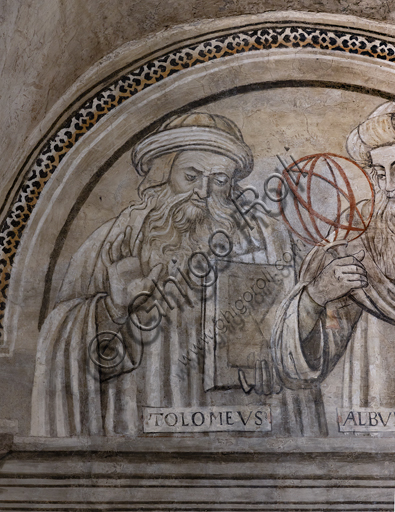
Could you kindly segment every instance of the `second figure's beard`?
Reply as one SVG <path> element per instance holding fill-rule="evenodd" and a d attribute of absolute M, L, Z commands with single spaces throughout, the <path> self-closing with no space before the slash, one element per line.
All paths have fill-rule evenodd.
<path fill-rule="evenodd" d="M 365 235 L 367 241 L 373 258 L 375 262 L 386 277 L 395 282 L 395 199 L 388 199 L 384 191 L 378 190 L 375 197 L 376 207 L 369 227 Z"/>
<path fill-rule="evenodd" d="M 140 254 L 140 259 L 144 275 L 147 275 L 154 266 L 159 263 L 167 265 L 172 258 L 177 258 L 178 262 L 186 259 L 195 251 L 202 251 L 209 256 L 210 252 L 208 241 L 214 230 L 223 229 L 228 233 L 234 244 L 234 237 L 238 238 L 236 223 L 233 218 L 233 204 L 225 198 L 210 197 L 202 206 L 194 204 L 191 200 L 192 193 L 174 195 L 167 184 L 156 191 L 157 197 L 156 206 L 146 217 L 143 227 L 143 235 Z"/>

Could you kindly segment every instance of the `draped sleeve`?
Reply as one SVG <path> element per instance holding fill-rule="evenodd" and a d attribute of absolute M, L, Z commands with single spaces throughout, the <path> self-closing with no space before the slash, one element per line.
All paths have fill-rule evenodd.
<path fill-rule="evenodd" d="M 117 418 L 130 418 L 135 414 L 135 395 L 128 400 L 118 400 L 119 407 L 131 409 L 115 411 L 113 405 L 116 388 L 127 384 L 127 379 L 118 378 L 106 383 L 113 376 L 122 376 L 131 372 L 136 366 L 136 353 L 139 343 L 130 343 L 130 336 L 142 336 L 127 325 L 118 326 L 127 350 L 124 359 L 114 370 L 105 370 L 91 360 L 88 353 L 90 344 L 101 329 L 113 329 L 114 324 L 104 305 L 104 300 L 108 294 L 107 272 L 101 257 L 102 244 L 114 241 L 128 226 L 132 226 L 132 245 L 138 238 L 142 224 L 149 208 L 137 208 L 129 207 L 116 218 L 102 225 L 89 237 L 72 258 L 53 309 L 42 327 L 38 342 L 35 373 L 32 396 L 32 409 L 31 436 L 42 436 L 102 435 L 107 425 L 106 434 L 112 434 L 118 429 L 122 433 L 127 433 L 129 426 L 124 424 L 121 429 L 117 427 Z M 108 410 L 111 418 L 107 415 Z"/>
<path fill-rule="evenodd" d="M 289 389 L 301 389 L 311 387 L 324 380 L 334 367 L 345 351 L 357 323 L 362 313 L 361 307 L 349 296 L 328 303 L 326 307 L 319 306 L 310 298 L 306 290 L 307 286 L 333 258 L 321 248 L 315 248 L 306 258 L 301 270 L 300 281 L 282 303 L 278 311 L 271 339 L 272 353 L 278 375 L 283 385 Z M 312 330 L 305 339 L 301 339 L 300 326 L 309 317 L 315 319 Z"/>

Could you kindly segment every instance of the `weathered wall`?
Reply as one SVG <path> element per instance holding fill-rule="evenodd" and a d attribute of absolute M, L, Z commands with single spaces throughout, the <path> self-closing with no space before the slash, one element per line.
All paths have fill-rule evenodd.
<path fill-rule="evenodd" d="M 278 154 L 288 163 L 292 157 L 336 153 L 344 164 L 347 135 L 385 100 L 394 100 L 395 2 L 298 1 L 217 0 L 173 1 L 77 0 L 0 0 L 2 40 L 0 77 L 2 81 L 0 139 L 2 153 L 0 206 L 31 148 L 54 122 L 52 151 L 43 150 L 12 209 L 0 237 L 0 333 L 5 324 L 8 339 L 0 359 L 0 457 L 9 452 L 0 464 L 1 510 L 29 507 L 37 511 L 53 505 L 60 510 L 125 507 L 129 510 L 193 510 L 197 505 L 207 510 L 352 510 L 392 510 L 395 483 L 394 392 L 375 409 L 363 412 L 372 429 L 351 411 L 339 412 L 345 378 L 340 363 L 322 385 L 323 399 L 313 394 L 303 410 L 297 394 L 293 402 L 285 393 L 262 398 L 249 345 L 261 356 L 262 336 L 245 329 L 231 339 L 233 349 L 211 364 L 220 377 L 209 390 L 210 407 L 233 408 L 247 407 L 265 410 L 273 425 L 257 431 L 241 417 L 237 428 L 222 430 L 222 413 L 218 430 L 155 430 L 136 409 L 122 428 L 97 439 L 98 431 L 85 424 L 88 409 L 105 418 L 104 386 L 95 396 L 84 394 L 95 360 L 92 356 L 92 323 L 82 312 L 75 322 L 71 308 L 63 324 L 62 308 L 76 299 L 89 303 L 93 293 L 73 291 L 71 286 L 87 279 L 85 263 L 75 264 L 66 281 L 71 289 L 65 299 L 58 297 L 70 260 L 94 231 L 129 208 L 141 179 L 131 169 L 131 150 L 137 139 L 176 112 L 189 112 L 192 104 L 215 116 L 224 116 L 238 125 L 254 157 L 255 169 L 247 183 L 262 187 L 270 173 L 278 169 Z M 185 345 L 200 328 L 202 318 L 180 307 L 195 330 L 166 331 L 156 344 L 146 344 L 146 358 L 133 374 L 135 381 L 114 404 L 134 403 L 166 378 L 167 365 L 158 368 L 152 355 L 163 345 L 184 358 L 165 359 L 170 368 L 186 364 Z M 242 32 L 238 43 L 244 50 L 223 49 L 234 44 L 212 35 L 213 47 L 199 39 L 209 26 L 199 21 L 274 11 L 290 11 L 300 24 L 276 14 L 294 32 L 284 32 L 280 21 L 272 34 L 272 44 L 255 51 L 265 37 Z M 135 65 L 144 53 L 165 52 L 171 43 L 181 50 L 174 65 L 171 50 L 160 80 L 153 76 L 160 64 L 142 69 L 129 87 L 129 98 L 101 118 L 108 92 L 98 94 L 99 89 L 120 78 L 122 65 Z M 375 372 L 365 378 L 364 386 L 393 382 L 394 340 L 392 323 L 383 320 L 370 339 L 380 355 Z M 245 262 L 235 261 L 244 272 L 221 281 L 222 313 L 239 294 L 253 296 L 244 286 L 256 270 L 246 271 Z M 274 223 L 265 225 L 267 240 L 280 242 L 269 247 L 263 260 L 273 267 L 293 250 Z M 339 198 L 319 188 L 313 205 L 321 206 L 329 217 L 340 211 Z M 236 25 L 265 23 L 257 16 L 215 21 L 209 27 L 229 24 L 228 33 L 237 40 Z M 185 374 L 201 383 L 197 370 L 191 363 L 170 391 L 185 399 Z M 353 170 L 358 200 L 371 200 L 370 181 Z M 343 14 L 390 22 L 388 26 L 354 18 L 301 15 L 298 11 Z M 105 308 L 89 305 L 90 319 L 109 321 Z M 243 366 L 252 389 L 240 389 L 239 365 Z M 356 368 L 369 368 L 364 351 L 353 356 Z M 66 153 L 47 182 L 47 163 Z M 82 139 L 79 120 L 96 119 Z M 195 64 L 187 70 L 180 63 L 191 49 Z M 95 234 L 88 245 L 93 253 L 105 241 Z M 255 299 L 270 321 L 275 295 L 269 306 Z M 80 94 L 80 103 L 73 104 L 59 122 L 54 119 Z M 8 300 L 6 322 L 2 317 L 1 294 Z M 145 410 L 155 406 L 151 398 L 137 402 Z M 367 258 L 373 282 L 379 282 L 374 265 Z M 185 327 L 176 307 L 173 324 Z M 141 77 L 150 85 L 135 95 Z M 73 110 L 76 115 L 67 127 L 61 123 Z M 327 420 L 329 439 L 314 439 L 322 434 Z M 180 29 L 172 41 L 172 27 L 192 22 Z M 297 419 L 313 419 L 310 431 Z M 101 282 L 93 292 L 104 302 Z M 92 100 L 84 112 L 78 110 L 87 97 Z M 95 261 L 108 267 L 102 252 Z M 209 409 L 194 397 L 191 405 Z M 201 241 L 210 240 L 203 224 Z M 139 217 L 137 213 L 128 226 L 136 227 Z M 62 151 L 74 135 L 77 143 Z M 283 272 L 292 279 L 298 274 L 295 261 L 294 273 Z M 111 246 L 113 260 L 119 234 Z M 147 54 L 148 66 L 158 57 Z M 65 325 L 75 334 L 70 342 Z M 13 240 L 24 233 L 19 247 Z M 328 319 L 338 318 L 328 309 Z M 178 259 L 185 248 L 176 248 Z M 352 246 L 348 255 L 359 253 Z M 10 433 L 16 434 L 11 448 Z M 327 328 L 337 330 L 335 321 Z M 96 66 L 101 58 L 107 65 Z M 73 135 L 65 135 L 71 125 Z"/>
<path fill-rule="evenodd" d="M 1 166 L 0 177 L 3 186 L 1 198 L 12 181 L 16 164 L 24 160 L 24 143 L 32 131 L 75 80 L 97 61 L 127 42 L 132 41 L 182 23 L 228 16 L 259 13 L 276 10 L 298 10 L 346 14 L 391 22 L 395 19 L 395 0 L 380 2 L 376 0 L 327 0 L 213 0 L 173 1 L 149 0 L 142 2 L 134 0 L 75 0 L 1 0 L 0 5 L 0 73 L 1 87 L 0 110 L 3 114 L 0 129 Z"/>

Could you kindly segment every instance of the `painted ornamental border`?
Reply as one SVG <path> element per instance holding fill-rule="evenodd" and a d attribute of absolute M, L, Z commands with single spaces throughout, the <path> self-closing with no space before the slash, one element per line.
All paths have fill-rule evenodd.
<path fill-rule="evenodd" d="M 178 48 L 146 62 L 116 79 L 112 84 L 97 92 L 89 99 L 63 123 L 62 127 L 44 143 L 35 161 L 27 171 L 25 176 L 0 228 L 0 348 L 4 340 L 3 329 L 4 313 L 7 302 L 7 294 L 12 272 L 12 267 L 24 230 L 44 188 L 68 152 L 105 116 L 130 98 L 151 86 L 185 69 L 191 68 L 211 61 L 249 52 L 263 52 L 276 49 L 312 49 L 360 55 L 367 58 L 395 62 L 395 45 L 392 37 L 356 28 L 333 28 L 333 22 L 329 28 L 299 21 L 274 21 L 261 23 L 252 29 L 229 29 L 227 34 L 213 37 L 207 36 L 206 40 Z"/>

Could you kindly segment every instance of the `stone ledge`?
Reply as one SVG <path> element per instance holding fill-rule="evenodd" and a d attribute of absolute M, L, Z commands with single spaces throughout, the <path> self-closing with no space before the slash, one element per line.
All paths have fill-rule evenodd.
<path fill-rule="evenodd" d="M 65 511 L 75 510 L 148 511 L 152 512 L 167 511 L 283 511 L 356 511 L 393 510 L 395 482 L 395 439 L 352 438 L 326 439 L 324 444 L 322 439 L 277 439 L 261 437 L 238 437 L 231 435 L 190 437 L 148 436 L 137 438 L 28 438 L 16 437 L 10 453 L 12 436 L 4 434 L 2 439 L 5 451 L 10 454 L 0 464 L 0 510 L 37 510 Z"/>
<path fill-rule="evenodd" d="M 334 510 L 349 511 L 394 510 L 395 462 L 382 463 L 379 476 L 376 459 L 362 463 L 356 460 L 337 460 L 327 454 L 317 457 L 307 454 L 303 457 L 271 456 L 271 460 L 254 460 L 254 454 L 250 455 L 250 462 L 222 455 L 209 462 L 197 454 L 166 461 L 153 457 L 152 461 L 132 454 L 127 456 L 123 453 L 109 457 L 108 453 L 77 455 L 71 451 L 67 453 L 12 453 L 0 466 L 0 510 L 38 510 L 64 511 L 77 510 L 146 511 L 224 511 L 228 512 L 255 510 L 299 511 L 303 510 L 318 511 Z"/>
<path fill-rule="evenodd" d="M 145 453 L 198 453 L 213 454 L 217 453 L 264 454 L 348 454 L 366 454 L 377 455 L 382 454 L 395 455 L 395 438 L 382 438 L 366 436 L 344 435 L 344 437 L 326 438 L 274 438 L 253 434 L 240 436 L 240 433 L 232 434 L 198 434 L 194 433 L 175 436 L 168 434 L 148 434 L 144 436 L 130 437 L 123 436 L 115 437 L 80 437 L 60 438 L 14 437 L 13 452 L 65 452 L 80 453 L 84 452 Z"/>
<path fill-rule="evenodd" d="M 14 435 L 11 433 L 0 433 L 0 459 L 4 458 L 10 452 L 12 448 Z"/>

